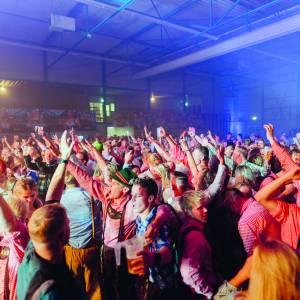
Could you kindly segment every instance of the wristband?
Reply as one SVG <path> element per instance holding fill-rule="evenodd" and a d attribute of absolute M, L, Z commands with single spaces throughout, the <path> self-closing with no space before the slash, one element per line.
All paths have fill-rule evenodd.
<path fill-rule="evenodd" d="M 60 159 L 59 162 L 59 164 L 68 164 L 68 159 Z"/>

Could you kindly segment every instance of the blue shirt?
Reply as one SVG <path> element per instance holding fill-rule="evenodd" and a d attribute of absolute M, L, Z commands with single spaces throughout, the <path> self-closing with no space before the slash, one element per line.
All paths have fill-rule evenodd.
<path fill-rule="evenodd" d="M 157 252 L 163 247 L 168 247 L 173 254 L 173 258 L 172 262 L 166 265 L 154 265 L 149 268 L 150 274 L 150 281 L 155 283 L 161 290 L 174 287 L 178 281 L 179 277 L 175 262 L 175 255 L 173 249 L 169 232 L 167 225 L 163 225 L 160 230 L 158 236 L 152 243 L 148 245 L 150 252 Z M 136 235 L 140 236 L 144 236 L 147 229 L 156 216 L 157 211 L 157 207 L 154 207 L 150 212 L 143 223 L 139 215 L 136 220 Z"/>
<path fill-rule="evenodd" d="M 85 248 L 92 239 L 92 217 L 91 202 L 91 198 L 88 192 L 83 189 L 79 187 L 74 188 L 66 189 L 61 198 L 61 203 L 65 208 L 70 221 L 70 236 L 69 243 L 72 247 L 77 248 Z M 101 202 L 94 199 L 94 215 L 95 235 L 95 239 L 101 241 Z"/>

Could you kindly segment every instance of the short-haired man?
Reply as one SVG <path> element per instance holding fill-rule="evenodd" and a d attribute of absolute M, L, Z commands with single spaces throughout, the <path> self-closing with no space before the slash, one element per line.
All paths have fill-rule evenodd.
<path fill-rule="evenodd" d="M 52 204 L 41 207 L 32 214 L 28 224 L 29 235 L 31 239 L 33 247 L 28 248 L 18 272 L 17 296 L 18 300 L 33 299 L 86 299 L 85 294 L 77 288 L 75 282 L 64 261 L 64 247 L 68 241 L 70 233 L 69 222 L 65 209 L 60 204 Z"/>
<path fill-rule="evenodd" d="M 181 242 L 179 246 L 181 248 L 180 258 L 181 256 L 180 265 L 180 270 L 184 283 L 190 287 L 196 293 L 211 299 L 216 288 L 216 278 L 213 269 L 211 249 L 209 244 L 204 234 L 204 227 L 208 217 L 205 197 L 205 193 L 198 191 L 192 191 L 192 190 L 184 193 L 180 204 L 182 209 L 185 214 L 185 220 L 183 225 L 180 230 L 179 235 Z"/>
<path fill-rule="evenodd" d="M 165 225 L 160 228 L 158 236 L 154 241 L 147 245 L 147 250 L 140 252 L 144 257 L 145 268 L 149 268 L 149 280 L 150 282 L 148 286 L 147 297 L 148 300 L 171 299 L 179 299 L 175 289 L 179 287 L 179 275 L 176 271 L 175 262 L 175 258 L 172 247 L 172 240 L 169 226 Z M 146 177 L 137 179 L 134 183 L 131 192 L 134 212 L 138 215 L 136 222 L 136 234 L 143 237 L 148 227 L 155 219 L 157 212 L 157 206 L 155 205 L 155 201 L 158 191 L 157 183 L 151 178 Z"/>

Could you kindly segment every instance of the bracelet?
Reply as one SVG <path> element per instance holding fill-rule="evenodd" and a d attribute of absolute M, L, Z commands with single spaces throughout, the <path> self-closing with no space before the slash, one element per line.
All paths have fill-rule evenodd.
<path fill-rule="evenodd" d="M 60 159 L 59 162 L 59 164 L 68 164 L 68 159 Z"/>

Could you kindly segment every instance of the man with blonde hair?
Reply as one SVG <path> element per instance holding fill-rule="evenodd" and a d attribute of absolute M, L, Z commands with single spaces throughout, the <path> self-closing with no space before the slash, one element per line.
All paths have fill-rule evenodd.
<path fill-rule="evenodd" d="M 64 247 L 68 241 L 70 232 L 69 223 L 65 209 L 60 204 L 50 204 L 37 209 L 32 215 L 29 221 L 28 226 L 29 235 L 31 239 L 33 247 L 28 247 L 27 251 L 18 272 L 17 294 L 18 300 L 33 299 L 85 299 L 85 295 L 77 287 L 64 261 Z"/>
<path fill-rule="evenodd" d="M 204 227 L 208 217 L 208 211 L 205 204 L 206 197 L 204 192 L 191 190 L 184 193 L 180 202 L 181 209 L 185 214 L 185 220 L 179 232 L 179 241 L 178 245 L 180 258 L 179 262 L 181 275 L 185 284 L 189 286 L 196 294 L 199 294 L 211 299 L 214 293 L 216 286 L 216 278 L 213 269 L 211 248 L 204 234 Z"/>

